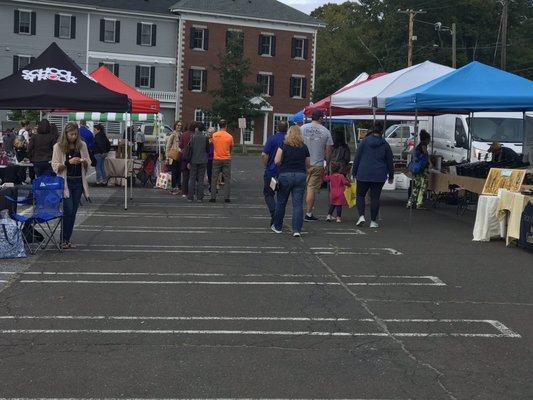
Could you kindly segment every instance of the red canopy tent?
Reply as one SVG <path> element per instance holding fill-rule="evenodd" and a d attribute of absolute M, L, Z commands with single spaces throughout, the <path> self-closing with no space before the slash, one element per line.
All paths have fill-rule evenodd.
<path fill-rule="evenodd" d="M 330 115 L 331 95 L 321 100 L 306 107 L 304 112 L 307 117 L 310 117 L 314 111 L 319 110 L 323 111 L 325 114 Z M 368 114 L 368 110 L 349 109 L 345 108 L 333 107 L 331 109 L 331 115 L 334 116 L 349 115 Z M 387 74 L 386 72 L 381 72 L 368 76 L 367 79 L 350 84 L 343 87 L 333 94 L 337 94 L 345 91 L 365 83 L 371 80 Z"/>
<path fill-rule="evenodd" d="M 160 112 L 160 102 L 157 100 L 143 94 L 127 84 L 115 75 L 105 66 L 101 66 L 90 74 L 99 84 L 115 92 L 126 94 L 132 103 L 131 113 L 137 113 L 156 114 Z"/>

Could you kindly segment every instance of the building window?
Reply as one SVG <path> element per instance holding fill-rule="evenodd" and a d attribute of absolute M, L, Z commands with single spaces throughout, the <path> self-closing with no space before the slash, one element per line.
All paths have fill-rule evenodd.
<path fill-rule="evenodd" d="M 155 67 L 151 66 L 142 65 L 140 66 L 136 66 L 136 87 L 143 88 L 154 88 L 155 84 Z"/>
<path fill-rule="evenodd" d="M 247 144 L 253 144 L 254 136 L 255 123 L 253 118 L 247 118 L 246 121 L 246 127 L 243 132 L 242 141 Z"/>
<path fill-rule="evenodd" d="M 206 91 L 207 87 L 207 72 L 205 69 L 195 68 L 191 68 L 189 71 L 189 90 L 192 91 L 199 92 Z"/>
<path fill-rule="evenodd" d="M 32 11 L 28 10 L 15 10 L 15 14 L 14 29 L 15 33 L 30 35 L 35 35 L 36 17 L 36 13 Z"/>
<path fill-rule="evenodd" d="M 204 28 L 196 27 L 192 27 L 190 33 L 191 37 L 190 38 L 190 45 L 191 49 L 198 50 L 208 50 L 208 29 Z"/>
<path fill-rule="evenodd" d="M 13 57 L 13 71 L 14 73 L 22 69 L 28 65 L 32 61 L 33 57 L 25 55 L 16 55 L 14 56 Z"/>
<path fill-rule="evenodd" d="M 274 94 L 274 77 L 272 74 L 268 73 L 262 73 L 258 74 L 257 79 L 259 85 L 261 89 L 261 95 L 266 96 L 273 96 Z"/>
<path fill-rule="evenodd" d="M 119 64 L 116 63 L 103 61 L 99 63 L 99 67 L 104 66 L 111 72 L 118 77 L 119 75 Z"/>
<path fill-rule="evenodd" d="M 237 50 L 237 49 L 242 52 L 244 48 L 244 34 L 242 31 L 230 29 L 226 33 L 226 48 L 230 48 L 230 45 Z"/>
<path fill-rule="evenodd" d="M 291 52 L 292 58 L 297 59 L 307 59 L 307 40 L 303 38 L 293 38 L 292 41 L 292 50 Z"/>
<path fill-rule="evenodd" d="M 290 97 L 297 98 L 305 98 L 306 96 L 307 89 L 306 88 L 306 78 L 301 76 L 292 76 L 290 79 Z"/>
<path fill-rule="evenodd" d="M 289 118 L 292 115 L 288 114 L 274 114 L 273 125 L 273 127 L 274 133 L 279 131 L 279 123 L 283 121 L 288 122 Z"/>
<path fill-rule="evenodd" d="M 67 15 L 59 15 L 59 28 L 58 37 L 61 38 L 65 38 L 70 39 L 71 37 L 71 16 Z"/>
<path fill-rule="evenodd" d="M 100 19 L 100 41 L 108 43 L 120 43 L 120 21 L 112 19 Z"/>
<path fill-rule="evenodd" d="M 261 34 L 259 37 L 259 47 L 258 51 L 259 55 L 266 56 L 275 56 L 276 39 L 274 35 L 268 34 Z"/>
<path fill-rule="evenodd" d="M 137 44 L 144 46 L 156 46 L 156 25 L 151 23 L 137 23 Z"/>
<path fill-rule="evenodd" d="M 196 122 L 200 122 L 205 123 L 205 113 L 200 109 L 196 109 L 195 112 L 195 117 L 194 121 Z"/>

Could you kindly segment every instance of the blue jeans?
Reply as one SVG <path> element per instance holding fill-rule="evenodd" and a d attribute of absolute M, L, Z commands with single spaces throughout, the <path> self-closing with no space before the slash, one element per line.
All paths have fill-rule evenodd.
<path fill-rule="evenodd" d="M 271 175 L 266 172 L 265 171 L 264 178 L 264 184 L 263 193 L 267 207 L 268 207 L 271 219 L 272 219 L 273 221 L 275 212 L 276 206 L 276 196 L 275 192 L 271 189 L 270 185 L 271 181 Z"/>
<path fill-rule="evenodd" d="M 63 201 L 63 242 L 70 242 L 74 227 L 77 212 L 80 202 L 83 191 L 82 178 L 67 178 L 67 182 L 70 194 L 69 198 L 65 198 Z"/>
<path fill-rule="evenodd" d="M 288 172 L 279 174 L 279 188 L 274 218 L 274 225 L 278 231 L 282 229 L 285 212 L 289 196 L 292 194 L 292 204 L 293 208 L 292 225 L 293 232 L 301 232 L 303 223 L 303 205 L 306 182 L 306 173 L 302 172 Z"/>
<path fill-rule="evenodd" d="M 105 164 L 105 160 L 107 157 L 107 153 L 102 153 L 100 154 L 94 154 L 94 156 L 97 162 L 96 163 L 96 178 L 97 182 L 102 182 L 106 181 Z"/>

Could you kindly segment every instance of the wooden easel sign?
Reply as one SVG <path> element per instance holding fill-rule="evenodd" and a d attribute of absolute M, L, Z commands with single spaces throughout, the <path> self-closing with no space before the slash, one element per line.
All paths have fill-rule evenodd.
<path fill-rule="evenodd" d="M 491 169 L 485 183 L 482 194 L 485 195 L 497 195 L 499 190 L 500 189 L 506 189 L 512 192 L 519 192 L 525 177 L 527 170 L 491 168 Z"/>

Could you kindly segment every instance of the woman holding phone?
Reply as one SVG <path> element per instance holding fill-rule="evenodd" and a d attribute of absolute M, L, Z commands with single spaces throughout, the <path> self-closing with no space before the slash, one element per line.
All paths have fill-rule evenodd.
<path fill-rule="evenodd" d="M 68 123 L 65 127 L 59 142 L 53 146 L 52 167 L 57 175 L 62 177 L 65 181 L 64 199 L 63 206 L 63 214 L 62 247 L 65 249 L 70 249 L 76 247 L 70 242 L 73 231 L 77 212 L 83 192 L 87 198 L 89 196 L 88 185 L 86 175 L 87 170 L 90 163 L 90 158 L 87 146 L 81 138 L 77 124 L 73 123 Z"/>

